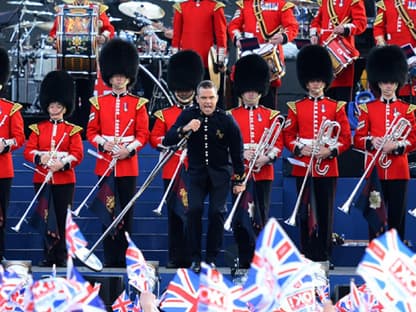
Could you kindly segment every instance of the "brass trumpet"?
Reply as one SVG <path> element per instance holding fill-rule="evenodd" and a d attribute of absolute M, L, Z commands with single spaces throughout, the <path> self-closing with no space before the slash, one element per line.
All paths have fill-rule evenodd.
<path fill-rule="evenodd" d="M 390 126 L 386 131 L 380 146 L 377 150 L 372 159 L 357 184 L 348 198 L 342 206 L 337 208 L 348 215 L 349 210 L 353 200 L 361 185 L 368 174 L 374 166 L 379 155 L 382 153 L 379 159 L 379 163 L 382 168 L 387 168 L 391 165 L 391 160 L 385 160 L 387 153 L 385 157 L 382 152 L 384 144 L 388 141 L 401 139 L 405 140 L 410 133 L 412 128 L 409 121 L 403 117 L 399 118 L 400 113 L 396 113 L 392 122 Z"/>
<path fill-rule="evenodd" d="M 332 121 L 327 119 L 322 121 L 316 139 L 313 144 L 312 152 L 306 172 L 296 201 L 295 206 L 290 217 L 284 221 L 285 223 L 291 226 L 296 226 L 296 217 L 298 212 L 305 187 L 312 168 L 313 161 L 320 149 L 322 147 L 326 145 L 332 146 L 337 144 L 341 128 L 339 123 L 336 121 Z M 323 168 L 320 167 L 321 165 L 322 158 L 319 158 L 315 164 L 315 171 L 320 175 L 325 175 L 329 169 L 329 165 L 327 165 Z"/>
<path fill-rule="evenodd" d="M 273 122 L 270 128 L 266 128 L 263 133 L 256 148 L 253 158 L 250 160 L 247 173 L 243 183 L 246 184 L 250 177 L 255 167 L 256 161 L 260 155 L 266 154 L 272 150 L 283 128 L 285 121 L 284 116 L 278 115 Z M 240 192 L 237 196 L 234 202 L 233 206 L 229 215 L 224 223 L 224 229 L 227 231 L 231 231 L 231 226 L 233 217 L 237 209 L 240 200 L 244 192 Z"/>

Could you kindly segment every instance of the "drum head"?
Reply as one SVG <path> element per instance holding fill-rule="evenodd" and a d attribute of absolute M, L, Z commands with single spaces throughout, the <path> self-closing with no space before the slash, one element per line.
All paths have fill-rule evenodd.
<path fill-rule="evenodd" d="M 103 267 L 102 263 L 101 262 L 96 255 L 92 253 L 88 258 L 86 258 L 90 251 L 87 248 L 83 247 L 78 249 L 75 252 L 76 257 L 82 262 L 89 268 L 97 272 L 102 271 Z"/>

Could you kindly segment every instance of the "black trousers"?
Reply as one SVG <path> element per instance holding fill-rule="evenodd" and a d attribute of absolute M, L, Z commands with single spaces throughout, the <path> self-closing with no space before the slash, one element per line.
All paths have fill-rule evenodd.
<path fill-rule="evenodd" d="M 238 250 L 239 262 L 241 267 L 249 267 L 251 261 L 254 254 L 255 246 L 255 241 L 252 240 L 245 229 L 238 225 L 233 228 L 233 232 L 234 238 L 237 244 Z M 261 219 L 261 223 L 263 226 L 266 224 L 269 217 L 270 205 L 270 201 L 272 182 L 273 181 L 267 180 L 253 182 L 255 183 L 255 190 L 256 194 L 253 194 L 255 202 L 255 204 L 259 210 Z M 260 230 L 254 229 L 254 230 L 258 236 Z"/>
<path fill-rule="evenodd" d="M 400 236 L 401 240 L 404 240 L 405 232 L 405 216 L 406 214 L 407 200 L 408 180 L 380 180 L 381 184 L 383 196 L 387 213 L 388 229 L 395 228 Z M 371 240 L 378 236 L 369 226 L 369 239 Z"/>
<path fill-rule="evenodd" d="M 337 178 L 335 177 L 320 178 L 313 178 L 314 187 L 316 202 L 317 231 L 310 235 L 308 223 L 309 219 L 307 209 L 300 209 L 299 214 L 300 236 L 301 252 L 308 258 L 313 261 L 325 261 L 330 259 L 332 246 L 333 216 L 336 184 Z M 302 177 L 296 177 L 296 183 L 298 194 L 304 178 Z"/>
<path fill-rule="evenodd" d="M 133 224 L 134 207 L 131 207 L 122 220 L 117 228 L 118 229 L 115 235 L 107 235 L 103 241 L 104 251 L 104 261 L 106 266 L 125 267 L 125 254 L 128 244 L 124 232 L 127 231 L 130 235 L 132 234 Z M 136 191 L 136 176 L 129 176 L 125 177 L 115 177 L 115 183 L 116 191 L 119 198 L 121 209 L 123 209 L 133 197 Z M 103 227 L 103 231 L 107 228 Z"/>
<path fill-rule="evenodd" d="M 51 185 L 51 194 L 54 205 L 53 206 L 55 210 L 57 225 L 60 237 L 58 241 L 52 248 L 48 250 L 47 246 L 48 245 L 44 244 L 44 256 L 45 260 L 53 263 L 66 261 L 67 257 L 67 252 L 65 235 L 66 217 L 68 207 L 72 206 L 75 188 L 75 184 L 71 183 L 69 184 Z M 41 184 L 37 183 L 33 186 L 35 186 L 35 192 L 40 188 Z"/>
<path fill-rule="evenodd" d="M 186 240 L 186 228 L 184 220 L 176 213 L 171 201 L 167 199 L 168 230 L 168 254 L 169 260 L 182 267 L 188 267 L 190 264 L 190 254 L 188 244 Z M 169 179 L 164 179 L 164 186 L 165 190 L 166 190 L 171 180 Z M 177 196 L 172 194 L 171 196 Z"/>
<path fill-rule="evenodd" d="M 4 257 L 5 247 L 5 235 L 6 223 L 7 213 L 10 197 L 10 193 L 12 182 L 12 178 L 1 178 L 0 181 L 0 211 L 1 215 L 0 216 L 1 220 L 0 225 L 0 260 Z"/>
<path fill-rule="evenodd" d="M 204 200 L 209 195 L 208 216 L 208 227 L 206 239 L 206 263 L 216 262 L 215 261 L 223 242 L 224 227 L 224 221 L 226 210 L 226 202 L 231 181 L 231 176 L 229 172 L 225 170 L 219 170 L 210 168 L 206 168 L 199 170 L 194 170 L 189 167 L 189 175 L 190 177 L 188 189 L 189 201 L 189 209 L 187 215 L 187 235 L 190 245 L 192 261 L 201 261 L 202 219 L 204 208 Z"/>

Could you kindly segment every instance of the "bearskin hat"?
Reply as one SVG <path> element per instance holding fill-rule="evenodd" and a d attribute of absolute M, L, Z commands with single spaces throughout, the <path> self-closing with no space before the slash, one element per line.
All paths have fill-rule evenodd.
<path fill-rule="evenodd" d="M 401 48 L 395 45 L 389 45 L 391 46 L 374 47 L 369 53 L 366 66 L 367 74 L 367 78 L 371 88 L 376 91 L 380 91 L 378 84 L 380 82 L 395 82 L 399 84 L 398 90 L 406 82 L 408 70 L 407 60 Z"/>
<path fill-rule="evenodd" d="M 128 86 L 134 85 L 137 74 L 139 63 L 139 59 L 137 50 L 133 44 L 121 39 L 115 38 L 106 43 L 101 50 L 99 58 L 99 63 L 103 81 L 109 86 L 111 86 L 110 80 L 112 76 L 118 74 L 126 76 L 130 81 Z"/>
<path fill-rule="evenodd" d="M 44 78 L 40 86 L 39 99 L 40 104 L 44 112 L 48 113 L 47 110 L 49 105 L 54 102 L 58 102 L 66 107 L 66 111 L 65 116 L 71 115 L 74 109 L 75 101 L 75 86 L 73 78 L 65 71 L 50 71 Z"/>
<path fill-rule="evenodd" d="M 195 90 L 199 83 L 203 78 L 204 73 L 204 69 L 201 57 L 195 52 L 191 50 L 183 50 L 171 56 L 168 64 L 167 73 L 167 82 L 168 86 L 171 91 L 186 91 Z"/>
<path fill-rule="evenodd" d="M 256 54 L 249 54 L 244 56 L 237 61 L 235 65 L 234 80 L 234 88 L 237 96 L 240 97 L 244 92 L 251 91 L 257 91 L 259 94 L 266 95 L 268 91 L 270 83 L 270 70 L 268 65 L 266 61 L 260 56 Z"/>
<path fill-rule="evenodd" d="M 298 80 L 302 88 L 307 91 L 306 86 L 308 82 L 315 80 L 319 80 L 325 82 L 327 88 L 329 87 L 332 81 L 333 77 L 333 71 L 331 59 L 329 54 L 325 48 L 321 46 L 317 45 L 309 45 L 301 48 L 301 49 L 297 55 L 296 66 Z"/>
<path fill-rule="evenodd" d="M 0 48 L 0 86 L 4 86 L 4 85 L 8 80 L 10 72 L 10 60 L 7 52 L 4 48 Z"/>

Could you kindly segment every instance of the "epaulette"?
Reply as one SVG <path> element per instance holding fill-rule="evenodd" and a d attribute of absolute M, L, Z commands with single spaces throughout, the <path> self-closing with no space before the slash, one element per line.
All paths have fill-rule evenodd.
<path fill-rule="evenodd" d="M 71 136 L 83 130 L 83 128 L 75 124 L 71 123 L 67 121 L 65 121 L 65 124 L 71 126 L 72 126 L 71 133 L 70 131 L 69 136 Z"/>
<path fill-rule="evenodd" d="M 376 2 L 376 7 L 382 9 L 380 10 L 386 11 L 386 7 L 384 1 L 385 0 L 380 0 Z"/>
<path fill-rule="evenodd" d="M 294 4 L 290 2 L 286 2 L 284 6 L 282 7 L 281 11 L 283 12 L 287 10 L 295 7 L 295 6 Z"/>
<path fill-rule="evenodd" d="M 357 4 L 361 1 L 363 0 L 352 0 L 350 6 L 353 6 Z"/>
<path fill-rule="evenodd" d="M 287 102 L 287 105 L 291 111 L 292 110 L 295 114 L 297 114 L 296 107 L 296 102 L 294 101 L 291 101 Z"/>
<path fill-rule="evenodd" d="M 373 27 L 375 24 L 376 26 L 382 22 L 383 20 L 383 13 L 379 13 L 381 14 L 377 14 L 375 19 L 373 23 Z"/>
<path fill-rule="evenodd" d="M 11 116 L 16 112 L 20 110 L 23 106 L 22 105 L 17 103 L 13 103 L 13 106 L 11 110 L 9 115 Z M 12 103 L 11 101 L 10 103 Z"/>
<path fill-rule="evenodd" d="M 39 135 L 40 133 L 39 129 L 37 124 L 32 124 L 27 127 L 35 133 L 35 134 Z"/>
<path fill-rule="evenodd" d="M 368 102 L 367 104 L 362 104 L 358 105 L 359 109 L 364 112 L 367 113 L 368 113 L 368 109 L 367 106 Z"/>
<path fill-rule="evenodd" d="M 336 111 L 338 112 L 339 110 L 344 108 L 344 106 L 348 103 L 345 101 L 339 101 L 338 100 L 337 105 Z"/>
<path fill-rule="evenodd" d="M 242 0 L 240 0 L 234 3 L 238 6 L 236 7 L 238 7 L 242 9 L 244 8 L 244 1 Z"/>
<path fill-rule="evenodd" d="M 269 118 L 272 119 L 276 116 L 279 115 L 280 112 L 277 110 L 275 110 L 271 109 L 270 116 Z"/>
<path fill-rule="evenodd" d="M 176 2 L 175 4 L 174 2 L 173 9 L 175 10 L 182 14 L 182 9 L 180 3 L 181 2 Z"/>
<path fill-rule="evenodd" d="M 145 98 L 141 97 L 140 96 L 138 102 L 136 106 L 136 110 L 140 109 L 143 106 L 149 102 L 149 100 Z"/>
<path fill-rule="evenodd" d="M 108 6 L 103 4 L 99 4 L 99 13 L 100 15 L 108 10 L 109 7 Z"/>
<path fill-rule="evenodd" d="M 154 114 L 154 116 L 163 122 L 165 122 L 165 120 L 162 110 L 157 110 Z"/>
<path fill-rule="evenodd" d="M 407 114 L 414 112 L 416 109 L 416 105 L 414 104 L 409 104 L 409 106 L 407 110 Z"/>
<path fill-rule="evenodd" d="M 98 110 L 100 110 L 100 106 L 98 101 L 98 97 L 91 97 L 89 100 L 91 104 L 92 105 Z"/>
<path fill-rule="evenodd" d="M 218 9 L 226 7 L 224 6 L 226 5 L 222 2 L 216 1 L 216 6 L 214 7 L 214 11 L 218 10 Z"/>
<path fill-rule="evenodd" d="M 317 0 L 317 3 L 320 8 L 322 5 L 322 0 Z"/>

